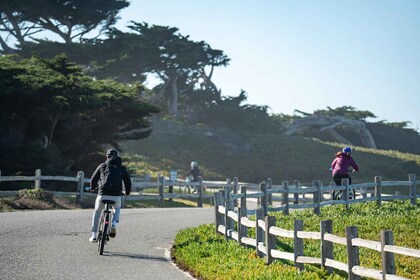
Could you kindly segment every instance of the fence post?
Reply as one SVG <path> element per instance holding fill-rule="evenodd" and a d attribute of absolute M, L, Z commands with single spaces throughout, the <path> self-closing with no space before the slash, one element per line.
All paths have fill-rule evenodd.
<path fill-rule="evenodd" d="M 282 205 L 285 205 L 285 207 L 283 211 L 284 214 L 287 215 L 289 214 L 289 188 L 288 181 L 283 181 L 282 184 L 282 188 L 287 192 L 283 193 L 282 194 Z"/>
<path fill-rule="evenodd" d="M 314 209 L 314 213 L 317 215 L 321 214 L 320 213 L 320 203 L 322 199 L 321 198 L 321 192 L 320 188 L 322 183 L 318 180 L 314 180 L 313 182 L 313 186 L 316 187 L 316 192 L 313 193 L 313 203 L 317 205 Z"/>
<path fill-rule="evenodd" d="M 246 201 L 247 197 L 247 187 L 245 186 L 241 186 L 240 189 L 241 194 L 243 195 L 240 200 L 240 206 L 242 209 L 246 209 L 247 205 Z"/>
<path fill-rule="evenodd" d="M 271 206 L 273 206 L 273 194 L 271 193 L 269 194 L 268 195 L 267 204 Z M 267 180 L 267 190 L 273 189 L 272 188 L 272 180 L 273 179 L 269 178 Z"/>
<path fill-rule="evenodd" d="M 294 223 L 294 266 L 301 271 L 304 270 L 304 265 L 303 263 L 299 263 L 298 264 L 297 259 L 299 256 L 303 256 L 304 250 L 303 244 L 303 240 L 302 238 L 298 238 L 297 233 L 299 231 L 303 231 L 303 220 L 295 220 Z"/>
<path fill-rule="evenodd" d="M 218 233 L 218 229 L 219 225 L 223 225 L 223 217 L 219 211 L 219 206 L 223 204 L 222 194 L 221 192 L 217 192 L 214 194 L 215 204 L 215 221 L 216 233 Z"/>
<path fill-rule="evenodd" d="M 248 228 L 247 226 L 243 226 L 241 222 L 241 237 L 248 237 Z M 244 217 L 246 218 L 248 216 L 247 212 L 247 208 L 246 207 L 242 208 L 242 207 L 240 208 L 241 218 Z"/>
<path fill-rule="evenodd" d="M 389 274 L 395 275 L 396 271 L 395 266 L 394 253 L 389 252 L 385 252 L 384 249 L 385 245 L 393 245 L 393 235 L 392 231 L 388 230 L 382 230 L 381 233 L 381 246 L 382 268 L 382 279 L 386 280 L 386 275 Z"/>
<path fill-rule="evenodd" d="M 160 175 L 158 178 L 159 186 L 159 207 L 163 207 L 164 205 L 164 177 Z"/>
<path fill-rule="evenodd" d="M 411 181 L 410 188 L 410 194 L 411 198 L 410 201 L 412 205 L 416 205 L 416 174 L 409 174 L 409 181 Z"/>
<path fill-rule="evenodd" d="M 271 254 L 271 250 L 275 248 L 277 239 L 275 235 L 269 233 L 269 231 L 270 227 L 275 226 L 276 220 L 277 219 L 273 216 L 266 216 L 265 219 L 265 230 L 266 250 L 266 264 L 270 264 L 272 262 L 273 258 Z"/>
<path fill-rule="evenodd" d="M 77 201 L 80 205 L 83 201 L 84 183 L 84 172 L 82 171 L 78 171 L 77 176 L 77 191 L 80 193 L 77 196 Z"/>
<path fill-rule="evenodd" d="M 374 177 L 375 183 L 375 196 L 377 200 L 377 203 L 380 207 L 382 203 L 381 192 L 382 192 L 381 181 L 382 181 L 381 176 L 376 176 Z"/>
<path fill-rule="evenodd" d="M 168 193 L 173 194 L 174 192 L 174 187 L 175 186 L 171 185 L 168 187 Z M 171 197 L 167 200 L 170 202 L 174 201 L 173 200 L 173 198 Z"/>
<path fill-rule="evenodd" d="M 264 238 L 263 229 L 259 227 L 259 220 L 264 220 L 264 209 L 260 209 L 262 208 L 256 210 L 256 252 L 257 256 L 262 257 L 263 257 L 263 253 L 258 249 L 259 243 L 264 242 Z"/>
<path fill-rule="evenodd" d="M 325 263 L 327 258 L 333 260 L 333 242 L 324 240 L 324 233 L 328 233 L 332 234 L 332 220 L 323 220 L 325 221 L 321 221 L 320 225 L 321 231 L 321 266 L 325 269 L 326 269 L 329 274 L 333 272 L 333 269 L 330 267 L 326 267 Z"/>
<path fill-rule="evenodd" d="M 346 229 L 346 245 L 347 249 L 348 265 L 348 279 L 351 280 L 360 280 L 361 278 L 360 276 L 353 274 L 352 269 L 355 266 L 359 266 L 360 262 L 359 255 L 359 249 L 357 246 L 353 246 L 352 243 L 352 239 L 354 238 L 358 238 L 358 228 L 355 226 L 347 226 Z"/>
<path fill-rule="evenodd" d="M 247 212 L 246 208 L 239 207 L 238 210 L 238 243 L 241 244 L 242 244 L 242 237 L 247 237 L 247 227 L 242 225 L 242 220 L 240 220 L 244 217 L 247 217 Z"/>
<path fill-rule="evenodd" d="M 230 178 L 226 178 L 226 185 L 228 185 L 223 188 L 226 190 L 227 187 L 231 187 L 231 179 Z M 225 200 L 226 200 L 226 196 L 227 194 L 225 191 L 224 195 Z"/>
<path fill-rule="evenodd" d="M 265 181 L 262 181 L 260 185 L 260 191 L 263 192 L 263 196 L 261 198 L 261 202 L 260 206 L 264 209 L 264 217 L 267 216 L 268 212 L 268 208 L 267 210 L 268 205 L 266 204 L 268 204 L 267 199 L 268 201 L 267 186 L 267 185 Z"/>
<path fill-rule="evenodd" d="M 200 177 L 202 176 L 198 177 L 198 181 L 200 184 L 201 185 L 197 186 L 196 187 L 198 191 L 198 196 L 197 207 L 203 207 L 203 190 L 202 177 Z"/>
<path fill-rule="evenodd" d="M 294 204 L 299 204 L 299 193 L 294 193 Z M 296 180 L 294 180 L 294 184 L 297 191 L 300 187 L 300 181 Z"/>
<path fill-rule="evenodd" d="M 349 209 L 349 179 L 347 178 L 343 178 L 342 181 L 342 186 L 345 186 L 345 190 L 343 190 L 343 195 L 345 199 L 346 210 L 348 211 Z"/>
<path fill-rule="evenodd" d="M 225 206 L 226 206 L 226 192 L 223 188 L 223 190 L 219 190 L 220 196 L 220 205 Z M 224 216 L 224 214 L 227 212 L 221 213 L 219 211 L 220 219 L 220 224 L 226 226 L 225 222 L 226 220 Z M 223 233 L 225 233 L 224 231 Z"/>
<path fill-rule="evenodd" d="M 227 186 L 225 189 L 226 191 L 225 196 L 226 194 L 225 203 L 225 237 L 226 241 L 229 240 L 228 232 L 231 230 L 233 230 L 233 223 L 232 219 L 228 216 L 228 212 L 232 210 L 233 207 L 232 206 L 233 203 L 231 199 L 231 194 L 232 188 L 231 186 Z"/>
<path fill-rule="evenodd" d="M 175 186 L 171 185 L 169 186 L 168 187 L 168 193 L 172 195 L 174 192 L 174 187 Z M 173 198 L 171 197 L 167 200 L 170 202 L 174 201 L 173 200 Z"/>
<path fill-rule="evenodd" d="M 41 187 L 41 169 L 36 169 L 35 172 L 34 187 L 36 189 L 42 188 Z"/>
<path fill-rule="evenodd" d="M 233 192 L 234 194 L 238 194 L 238 177 L 234 177 L 233 182 Z M 238 203 L 236 199 L 235 199 L 233 203 L 234 207 L 238 207 Z"/>

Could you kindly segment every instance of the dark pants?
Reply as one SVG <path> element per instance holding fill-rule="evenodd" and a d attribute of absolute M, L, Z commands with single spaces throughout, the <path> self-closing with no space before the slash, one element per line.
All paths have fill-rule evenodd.
<path fill-rule="evenodd" d="M 351 185 L 351 177 L 347 174 L 345 175 L 341 174 L 334 174 L 333 177 L 334 183 L 335 181 L 336 186 L 341 186 L 342 184 L 342 179 L 344 178 L 348 178 L 349 180 L 349 185 Z M 339 200 L 343 199 L 343 191 L 341 190 L 334 190 L 332 194 L 333 201 L 334 200 Z M 349 199 L 355 199 L 355 190 L 353 189 L 354 190 L 350 190 L 349 197 Z"/>
<path fill-rule="evenodd" d="M 351 183 L 351 178 L 347 173 L 346 175 L 340 174 L 334 174 L 333 177 L 333 179 L 335 183 L 337 186 L 341 186 L 342 185 L 341 182 L 343 178 L 348 178 L 349 180 L 349 186 Z"/>

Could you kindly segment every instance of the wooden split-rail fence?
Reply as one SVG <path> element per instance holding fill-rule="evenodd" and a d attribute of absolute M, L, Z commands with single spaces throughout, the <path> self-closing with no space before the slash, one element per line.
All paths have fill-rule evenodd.
<path fill-rule="evenodd" d="M 413 249 L 397 246 L 393 243 L 393 231 L 382 230 L 380 234 L 381 242 L 362 239 L 358 237 L 358 229 L 355 225 L 346 227 L 346 238 L 332 234 L 332 221 L 328 220 L 320 222 L 320 232 L 312 232 L 304 231 L 303 220 L 295 220 L 293 230 L 288 230 L 277 227 L 275 217 L 268 215 L 268 211 L 282 211 L 287 215 L 290 209 L 313 208 L 315 213 L 319 214 L 320 207 L 328 205 L 339 204 L 349 205 L 353 203 L 369 201 L 375 201 L 379 204 L 386 200 L 408 199 L 412 204 L 420 196 L 416 195 L 416 174 L 409 174 L 409 181 L 383 182 L 380 177 L 375 177 L 375 182 L 355 185 L 348 185 L 348 179 L 344 179 L 341 186 L 333 186 L 325 189 L 319 181 L 314 181 L 311 187 L 302 187 L 298 185 L 293 189 L 288 189 L 288 184 L 284 182 L 281 186 L 272 186 L 270 181 L 260 183 L 260 191 L 248 193 L 246 186 L 239 186 L 239 192 L 235 193 L 233 186 L 228 186 L 215 194 L 215 221 L 216 231 L 224 235 L 227 240 L 231 239 L 236 240 L 239 244 L 254 247 L 258 256 L 263 257 L 268 265 L 275 259 L 287 260 L 293 262 L 296 268 L 303 270 L 305 264 L 315 264 L 320 265 L 330 273 L 335 269 L 348 273 L 348 279 L 360 279 L 364 277 L 376 279 L 408 279 L 396 275 L 394 254 L 420 258 L 420 250 Z M 360 266 L 359 251 L 361 247 L 381 252 L 382 269 L 380 270 Z M 304 239 L 320 240 L 320 258 L 309 256 L 304 256 Z M 409 188 L 409 195 L 402 195 L 382 196 L 381 191 L 383 186 L 404 186 Z M 294 241 L 293 253 L 281 251 L 276 247 L 277 237 L 290 238 Z M 323 200 L 323 193 L 332 189 L 339 189 L 345 191 L 345 199 L 339 201 Z M 333 256 L 333 249 L 336 244 L 346 246 L 347 254 L 347 263 L 336 261 Z M 282 207 L 269 207 L 271 201 L 270 195 L 276 193 L 282 193 Z M 310 193 L 314 196 L 311 204 L 298 204 L 298 194 Z M 258 198 L 260 202 L 256 210 L 247 210 L 247 201 L 249 197 Z M 361 191 L 362 195 L 361 199 L 349 199 L 347 194 L 353 189 Z M 249 228 L 255 230 L 255 238 L 249 237 L 248 232 Z M 255 214 L 255 220 L 249 220 L 248 215 Z M 374 189 L 373 193 L 365 190 L 369 187 Z M 294 196 L 289 198 L 289 193 Z M 369 198 L 368 193 L 373 194 Z M 293 204 L 289 204 L 290 199 Z"/>
<path fill-rule="evenodd" d="M 206 198 L 213 202 L 214 195 L 213 194 L 214 190 L 222 189 L 230 184 L 230 182 L 203 181 L 200 178 L 198 182 L 187 182 L 180 180 L 171 180 L 162 176 L 158 176 L 155 181 L 144 181 L 144 178 L 134 177 L 131 178 L 132 184 L 132 190 L 131 195 L 123 198 L 123 203 L 128 200 L 132 201 L 147 200 L 159 200 L 159 207 L 163 207 L 165 200 L 171 201 L 176 198 L 197 200 L 197 207 L 203 207 L 203 202 Z M 86 178 L 83 171 L 78 171 L 75 177 L 63 176 L 56 176 L 42 175 L 41 170 L 36 169 L 34 176 L 1 176 L 0 170 L 0 187 L 2 182 L 31 182 L 30 187 L 39 188 L 43 188 L 43 182 L 48 181 L 67 182 L 71 182 L 75 183 L 75 191 L 54 191 L 54 194 L 60 196 L 76 196 L 79 203 L 82 203 L 86 197 L 95 196 L 96 194 L 88 192 L 86 188 L 90 182 L 90 178 Z M 5 191 L 0 189 L 0 196 L 13 196 L 18 194 L 18 191 L 14 190 Z M 151 189 L 156 191 L 143 192 Z M 179 192 L 174 192 L 178 188 Z M 191 193 L 192 188 L 195 192 Z"/>

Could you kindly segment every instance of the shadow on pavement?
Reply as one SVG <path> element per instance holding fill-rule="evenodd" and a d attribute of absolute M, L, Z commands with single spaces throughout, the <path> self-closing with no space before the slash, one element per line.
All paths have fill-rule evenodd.
<path fill-rule="evenodd" d="M 160 257 L 152 256 L 141 254 L 136 254 L 117 252 L 104 252 L 103 256 L 112 257 L 130 258 L 135 259 L 150 260 L 164 262 L 168 262 L 168 260 L 164 257 Z"/>

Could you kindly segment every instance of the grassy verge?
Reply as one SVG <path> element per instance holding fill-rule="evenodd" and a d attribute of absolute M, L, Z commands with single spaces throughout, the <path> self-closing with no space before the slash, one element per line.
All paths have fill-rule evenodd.
<path fill-rule="evenodd" d="M 225 242 L 224 237 L 215 233 L 214 225 L 204 225 L 197 228 L 191 228 L 180 231 L 176 237 L 172 251 L 172 256 L 179 265 L 201 279 L 347 279 L 347 274 L 337 271 L 333 274 L 329 275 L 317 265 L 305 265 L 305 271 L 301 273 L 295 270 L 291 262 L 278 260 L 268 266 L 264 264 L 264 260 L 256 257 L 255 249 L 242 247 L 233 241 Z M 394 235 L 394 244 L 414 249 L 420 249 L 420 244 L 418 240 L 420 232 L 420 200 L 418 200 L 417 205 L 413 206 L 406 202 L 397 202 L 387 203 L 380 207 L 373 203 L 353 205 L 348 213 L 342 205 L 322 208 L 320 216 L 313 215 L 312 210 L 296 211 L 287 216 L 280 213 L 270 213 L 276 217 L 276 226 L 284 229 L 293 230 L 294 219 L 303 219 L 305 231 L 320 231 L 320 221 L 328 219 L 333 220 L 333 233 L 345 237 L 345 227 L 351 225 L 358 226 L 359 238 L 378 241 L 381 229 L 392 230 Z M 420 279 L 420 270 L 419 259 L 395 254 L 397 275 L 412 279 Z M 381 258 L 380 253 L 372 250 L 361 248 L 360 253 L 361 266 L 377 269 L 381 269 Z M 306 256 L 320 257 L 320 242 L 313 240 L 305 240 L 304 252 Z M 293 252 L 293 239 L 278 238 L 277 248 L 283 251 Z M 345 246 L 334 245 L 334 258 L 339 261 L 347 263 Z M 255 231 L 250 230 L 249 235 L 255 235 Z"/>

